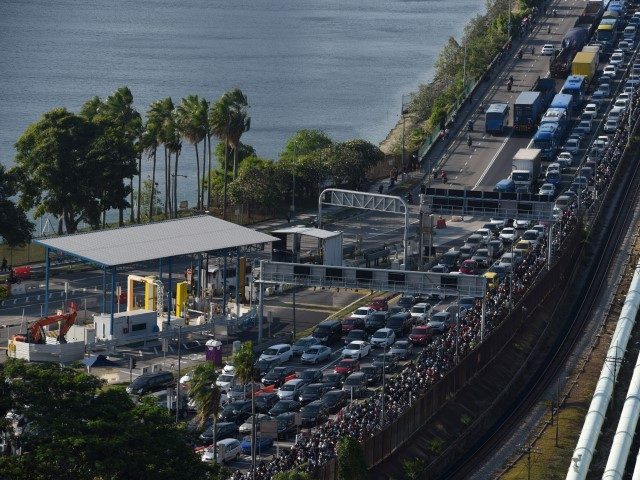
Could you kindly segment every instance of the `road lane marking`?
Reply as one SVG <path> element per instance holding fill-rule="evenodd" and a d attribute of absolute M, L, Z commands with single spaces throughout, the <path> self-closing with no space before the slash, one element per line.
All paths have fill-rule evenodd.
<path fill-rule="evenodd" d="M 491 160 L 478 181 L 474 186 L 472 190 L 475 190 L 482 182 L 494 163 L 509 140 L 512 136 L 512 131 L 503 141 L 499 147 L 496 153 Z"/>

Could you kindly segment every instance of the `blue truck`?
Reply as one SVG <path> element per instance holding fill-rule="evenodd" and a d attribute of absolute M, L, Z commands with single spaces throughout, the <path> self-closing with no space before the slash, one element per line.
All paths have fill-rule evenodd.
<path fill-rule="evenodd" d="M 539 127 L 533 138 L 533 147 L 541 150 L 541 158 L 544 160 L 552 160 L 561 146 L 562 138 L 557 125 L 552 123 L 547 123 Z"/>
<path fill-rule="evenodd" d="M 505 128 L 508 124 L 509 114 L 509 108 L 508 104 L 502 103 L 496 103 L 490 105 L 485 114 L 485 132 L 494 134 L 502 134 Z"/>
<path fill-rule="evenodd" d="M 542 99 L 543 106 L 543 110 L 547 108 L 556 94 L 555 83 L 555 79 L 547 77 L 538 77 L 536 81 L 530 91 L 535 91 L 540 92 Z"/>
<path fill-rule="evenodd" d="M 540 125 L 549 124 L 554 124 L 558 126 L 559 134 L 561 138 L 564 138 L 568 128 L 569 122 L 569 118 L 567 114 L 565 109 L 561 108 L 555 108 L 551 107 L 546 111 L 541 120 Z"/>
<path fill-rule="evenodd" d="M 543 102 L 543 97 L 540 92 L 533 91 L 521 92 L 514 103 L 513 116 L 513 120 L 514 130 L 518 132 L 533 132 L 536 128 L 542 113 L 546 107 Z"/>
<path fill-rule="evenodd" d="M 564 109 L 567 113 L 568 117 L 570 117 L 574 108 L 573 95 L 569 94 L 559 93 L 554 96 L 549 108 L 560 108 Z"/>

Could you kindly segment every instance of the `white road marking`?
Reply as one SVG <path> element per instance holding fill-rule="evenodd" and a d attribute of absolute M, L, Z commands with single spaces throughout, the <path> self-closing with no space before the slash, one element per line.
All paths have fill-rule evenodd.
<path fill-rule="evenodd" d="M 511 133 L 505 138 L 486 168 L 483 172 L 477 183 L 474 186 L 472 190 L 475 190 L 479 186 L 499 155 L 506 144 L 513 134 Z"/>

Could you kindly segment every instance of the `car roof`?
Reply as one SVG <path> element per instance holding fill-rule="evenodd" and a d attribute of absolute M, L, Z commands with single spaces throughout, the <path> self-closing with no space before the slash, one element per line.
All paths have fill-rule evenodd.
<path fill-rule="evenodd" d="M 364 344 L 367 342 L 363 340 L 354 340 L 349 343 L 351 344 Z"/>
<path fill-rule="evenodd" d="M 413 306 L 416 307 L 425 307 L 429 305 L 428 303 L 424 302 L 419 302 L 421 303 L 417 303 Z"/>
<path fill-rule="evenodd" d="M 393 331 L 392 329 L 388 328 L 384 327 L 386 328 L 382 328 L 378 329 L 376 333 L 379 332 L 383 332 L 388 333 Z"/>
<path fill-rule="evenodd" d="M 237 439 L 233 438 L 228 438 L 218 441 L 217 444 L 219 444 L 226 445 L 232 443 L 239 442 Z"/>
<path fill-rule="evenodd" d="M 284 384 L 298 384 L 302 382 L 304 382 L 304 380 L 300 378 L 297 378 L 289 380 Z"/>
<path fill-rule="evenodd" d="M 284 347 L 290 347 L 290 345 L 288 344 L 276 344 L 267 348 L 279 348 L 277 349 Z"/>

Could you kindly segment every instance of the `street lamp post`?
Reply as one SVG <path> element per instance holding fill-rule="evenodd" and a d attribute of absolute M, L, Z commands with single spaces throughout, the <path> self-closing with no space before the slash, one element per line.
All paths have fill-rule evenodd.
<path fill-rule="evenodd" d="M 295 199 L 296 177 L 296 145 L 294 142 L 293 147 L 293 169 L 292 167 L 293 179 L 292 191 L 291 202 L 291 217 L 293 217 L 295 213 Z"/>
<path fill-rule="evenodd" d="M 459 341 L 460 331 L 459 331 L 461 311 L 460 310 L 460 292 L 458 289 L 457 293 L 458 299 L 458 307 L 456 315 L 456 330 L 455 353 L 455 364 L 458 365 L 459 363 Z"/>
<path fill-rule="evenodd" d="M 386 381 L 385 383 L 386 363 L 386 353 L 387 347 L 385 344 L 383 347 L 383 356 L 382 379 L 382 394 L 381 417 L 380 426 L 381 430 L 384 426 L 385 410 L 385 389 Z"/>
<path fill-rule="evenodd" d="M 171 175 L 173 178 L 173 187 L 174 193 L 173 191 L 174 199 L 174 218 L 178 218 L 178 207 L 177 186 L 177 177 L 188 178 L 188 176 L 181 174 L 172 173 Z"/>

